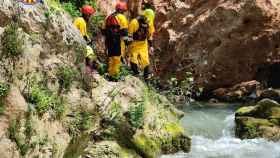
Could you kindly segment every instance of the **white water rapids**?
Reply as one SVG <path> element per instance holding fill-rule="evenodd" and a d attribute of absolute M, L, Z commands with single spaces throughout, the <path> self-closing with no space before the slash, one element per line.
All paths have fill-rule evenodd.
<path fill-rule="evenodd" d="M 165 155 L 160 158 L 280 158 L 280 142 L 270 142 L 266 140 L 262 139 L 241 140 L 234 137 L 234 110 L 229 108 L 207 108 L 186 108 L 186 116 L 182 120 L 182 124 L 186 130 L 186 133 L 192 137 L 192 145 L 190 153 L 183 153 L 183 152 L 172 155 Z"/>

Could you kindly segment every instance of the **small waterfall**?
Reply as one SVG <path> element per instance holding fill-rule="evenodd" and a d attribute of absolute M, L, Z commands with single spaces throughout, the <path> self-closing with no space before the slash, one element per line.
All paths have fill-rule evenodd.
<path fill-rule="evenodd" d="M 280 158 L 280 142 L 272 142 L 262 139 L 242 140 L 234 137 L 234 110 L 227 108 L 200 108 L 198 109 L 186 109 L 187 114 L 182 120 L 182 125 L 187 129 L 187 134 L 192 135 L 192 148 L 190 153 L 179 153 L 172 155 L 165 155 L 160 158 Z"/>

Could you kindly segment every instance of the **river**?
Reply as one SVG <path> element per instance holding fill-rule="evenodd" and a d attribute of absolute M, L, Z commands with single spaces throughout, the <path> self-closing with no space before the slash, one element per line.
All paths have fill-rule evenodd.
<path fill-rule="evenodd" d="M 183 109 L 186 113 L 185 117 L 181 121 L 181 122 L 185 129 L 187 134 L 192 137 L 192 145 L 190 153 L 185 153 L 181 152 L 173 155 L 165 155 L 160 158 L 280 158 L 280 142 L 271 142 L 261 139 L 242 140 L 234 137 L 234 105 L 231 105 L 219 107 L 207 106 L 207 104 L 195 103 L 195 105 L 191 105 Z"/>

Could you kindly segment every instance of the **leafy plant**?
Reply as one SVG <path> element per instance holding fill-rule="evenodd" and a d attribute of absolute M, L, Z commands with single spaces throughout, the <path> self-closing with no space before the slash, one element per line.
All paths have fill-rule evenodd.
<path fill-rule="evenodd" d="M 77 17 L 81 16 L 81 14 L 77 7 L 72 3 L 70 2 L 64 2 L 66 3 L 62 3 L 62 5 L 63 9 L 67 12 L 73 17 Z"/>
<path fill-rule="evenodd" d="M 69 91 L 70 88 L 72 83 L 76 78 L 76 77 L 78 74 L 78 72 L 73 68 L 69 66 L 62 66 L 58 68 L 57 77 L 58 77 L 60 86 L 67 91 Z"/>
<path fill-rule="evenodd" d="M 181 100 L 180 101 L 184 101 L 185 102 L 190 100 L 193 95 L 199 96 L 202 92 L 203 90 L 204 89 L 200 88 L 197 90 L 195 90 L 195 87 L 193 75 L 191 72 L 186 72 L 185 77 L 185 79 L 180 81 L 176 78 L 172 78 L 168 81 L 169 87 L 169 89 L 163 92 L 168 98 L 174 102 L 178 102 L 178 100 L 175 98 L 179 96 Z"/>
<path fill-rule="evenodd" d="M 111 106 L 109 115 L 108 115 L 110 120 L 113 120 L 118 118 L 121 114 L 121 108 L 120 103 L 114 101 L 112 104 L 112 106 Z"/>
<path fill-rule="evenodd" d="M 18 31 L 18 24 L 14 22 L 13 22 L 7 26 L 4 31 L 2 37 L 1 35 L 2 47 L 2 52 L 5 53 L 6 56 L 11 57 L 15 57 L 21 54 L 23 50 L 23 40 L 20 35 Z"/>
<path fill-rule="evenodd" d="M 30 108 L 26 115 L 24 127 L 24 135 L 21 135 L 21 128 L 23 127 L 22 124 L 20 117 L 17 118 L 12 120 L 8 129 L 9 133 L 9 138 L 16 143 L 21 155 L 24 156 L 28 153 L 29 149 L 32 147 L 31 138 L 34 134 L 34 129 L 32 125 L 31 115 L 32 115 Z"/>
<path fill-rule="evenodd" d="M 71 136 L 76 137 L 81 134 L 81 132 L 88 130 L 89 130 L 92 125 L 92 118 L 93 118 L 91 113 L 81 109 L 79 110 L 77 111 L 79 112 L 74 113 L 74 119 L 70 122 L 69 131 L 70 135 L 73 135 Z"/>
<path fill-rule="evenodd" d="M 82 111 L 80 114 L 81 120 L 79 124 L 79 127 L 81 131 L 84 131 L 90 129 L 90 128 L 92 125 L 92 117 L 90 113 L 86 111 Z"/>
<path fill-rule="evenodd" d="M 140 128 L 143 125 L 144 119 L 145 106 L 144 101 L 139 101 L 141 102 L 136 102 L 135 105 L 129 107 L 128 115 L 129 117 L 129 121 L 132 126 L 136 128 Z"/>
<path fill-rule="evenodd" d="M 1 83 L 0 81 L 0 98 L 2 98 L 6 97 L 10 89 L 10 85 L 6 83 Z"/>
<path fill-rule="evenodd" d="M 64 112 L 64 105 L 62 99 L 55 95 L 51 94 L 48 90 L 41 87 L 37 84 L 36 85 L 32 85 L 32 86 L 28 95 L 28 101 L 36 106 L 35 107 L 35 108 L 39 115 L 43 115 L 46 112 L 50 110 L 53 110 L 56 118 L 61 118 Z"/>
<path fill-rule="evenodd" d="M 10 90 L 10 85 L 6 83 L 1 83 L 0 81 L 0 115 L 4 113 L 5 109 L 5 106 L 3 100 L 8 94 Z"/>

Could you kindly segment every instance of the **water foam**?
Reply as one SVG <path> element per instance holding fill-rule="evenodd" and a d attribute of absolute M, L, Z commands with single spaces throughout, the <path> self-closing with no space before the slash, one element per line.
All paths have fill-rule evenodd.
<path fill-rule="evenodd" d="M 208 137 L 216 134 L 206 133 L 202 135 L 200 131 L 198 136 L 196 132 L 192 133 L 192 147 L 190 153 L 182 153 L 182 152 L 172 155 L 165 155 L 160 158 L 280 158 L 280 142 L 272 142 L 262 139 L 242 140 L 234 137 L 234 115 L 233 111 L 228 115 L 221 119 L 221 115 L 217 115 L 217 110 L 204 110 L 192 111 L 193 115 L 187 115 L 183 123 L 188 123 L 189 120 L 193 121 L 197 121 L 200 123 L 194 122 L 190 123 L 194 126 L 190 127 L 193 129 L 197 128 L 195 126 L 201 127 L 201 123 L 205 123 L 205 127 L 204 131 L 211 132 L 216 131 L 209 128 L 216 128 L 220 126 L 209 126 L 210 122 L 214 120 L 218 122 L 212 122 L 212 124 L 217 124 L 224 125 L 224 127 L 218 130 L 222 131 L 219 137 Z M 224 109 L 219 112 L 225 112 Z M 196 116 L 197 113 L 201 116 Z M 202 117 L 206 120 L 201 120 Z M 186 130 L 189 128 L 185 126 Z M 191 117 L 193 118 L 186 118 Z"/>

